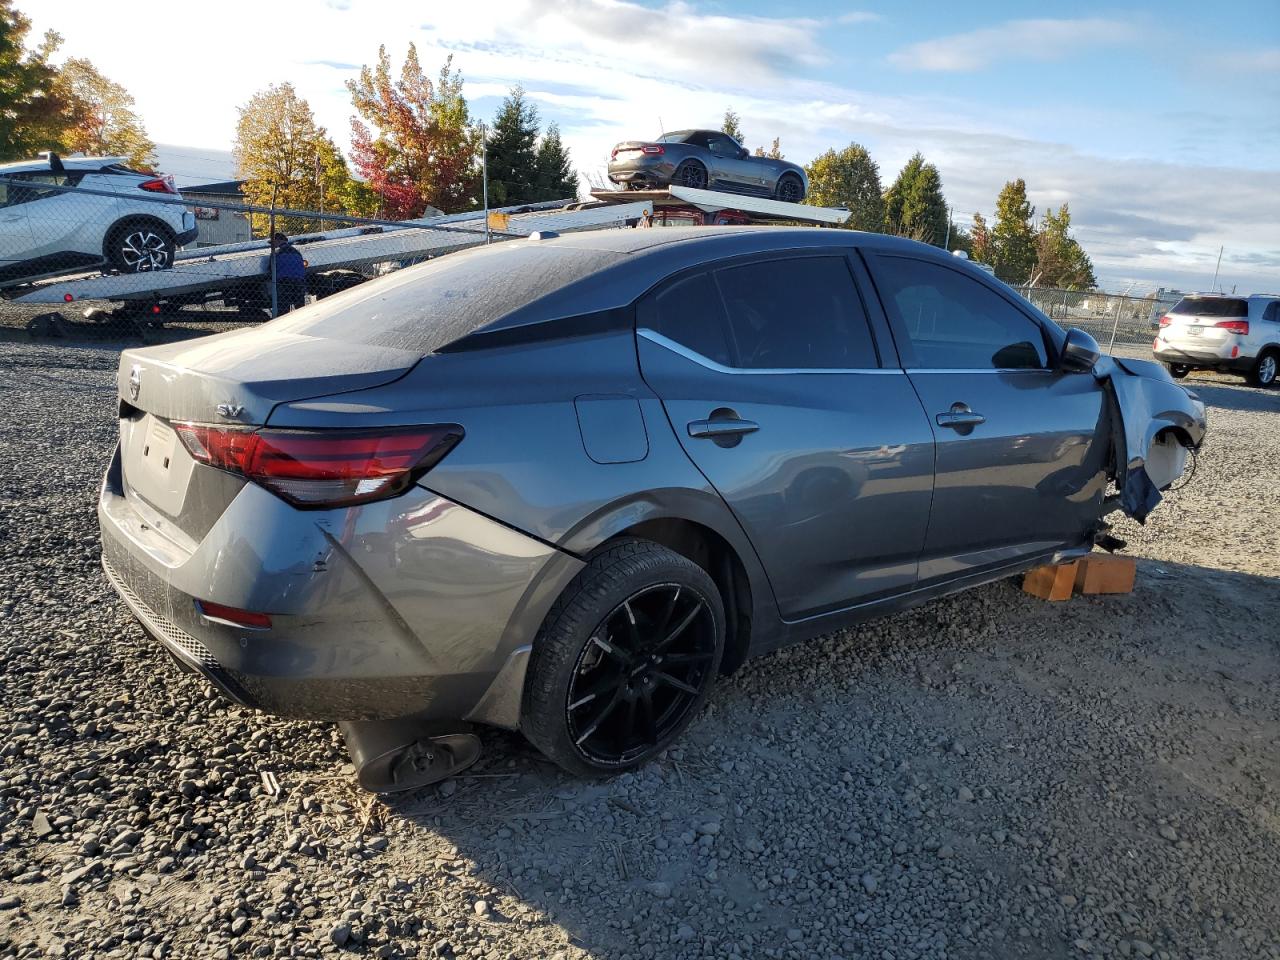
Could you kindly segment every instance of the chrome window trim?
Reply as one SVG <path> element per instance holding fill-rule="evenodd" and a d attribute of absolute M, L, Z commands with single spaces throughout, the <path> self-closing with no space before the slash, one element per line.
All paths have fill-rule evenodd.
<path fill-rule="evenodd" d="M 905 369 L 905 373 L 910 375 L 923 374 L 1052 374 L 1058 372 L 1050 368 L 924 368 L 915 367 Z"/>
<path fill-rule="evenodd" d="M 821 375 L 844 374 L 877 375 L 895 374 L 900 375 L 906 373 L 900 368 L 737 368 L 725 366 L 657 332 L 645 327 L 637 328 L 637 335 L 646 339 L 710 370 L 720 373 L 736 375 L 750 375 L 817 374 Z"/>

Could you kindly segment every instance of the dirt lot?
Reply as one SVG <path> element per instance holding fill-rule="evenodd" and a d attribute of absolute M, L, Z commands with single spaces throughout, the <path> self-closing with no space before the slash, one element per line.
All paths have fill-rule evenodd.
<path fill-rule="evenodd" d="M 1003 582 L 753 662 L 719 688 L 682 747 L 637 774 L 595 784 L 565 778 L 514 735 L 488 734 L 482 763 L 459 779 L 386 804 L 355 792 L 333 728 L 272 720 L 228 705 L 174 668 L 113 597 L 100 577 L 93 499 L 114 435 L 112 349 L 0 343 L 3 468 L 0 480 L 0 955 L 147 957 L 375 956 L 721 958 L 1280 957 L 1280 396 L 1205 377 L 1193 385 L 1211 405 L 1211 436 L 1192 485 L 1171 495 L 1146 529 L 1122 528 L 1140 562 L 1136 593 L 1048 605 Z"/>

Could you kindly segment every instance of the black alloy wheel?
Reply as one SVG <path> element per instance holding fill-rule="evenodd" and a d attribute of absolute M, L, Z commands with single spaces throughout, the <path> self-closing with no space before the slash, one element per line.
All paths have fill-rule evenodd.
<path fill-rule="evenodd" d="M 709 681 L 716 654 L 715 621 L 707 600 L 677 582 L 644 587 L 615 608 L 597 627 L 579 658 L 569 687 L 566 719 L 571 739 L 589 762 L 609 766 L 625 765 L 672 737 L 686 719 Z"/>
<path fill-rule="evenodd" d="M 673 184 L 695 189 L 706 189 L 708 184 L 708 175 L 706 169 L 700 163 L 690 160 L 685 160 L 676 170 L 672 179 Z"/>
<path fill-rule="evenodd" d="M 803 199 L 804 193 L 803 185 L 799 178 L 791 174 L 782 176 L 778 184 L 776 198 L 781 201 L 797 203 Z"/>

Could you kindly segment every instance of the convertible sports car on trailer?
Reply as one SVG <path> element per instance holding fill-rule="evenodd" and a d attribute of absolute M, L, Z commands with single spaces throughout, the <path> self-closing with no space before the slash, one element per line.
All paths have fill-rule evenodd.
<path fill-rule="evenodd" d="M 525 239 L 451 255 L 339 294 L 260 327 L 123 353 L 119 370 L 120 442 L 106 473 L 99 506 L 105 572 L 140 621 L 176 658 L 240 702 L 283 715 L 341 722 L 364 786 L 404 790 L 448 775 L 476 758 L 479 742 L 465 720 L 519 730 L 558 764 L 580 774 L 611 774 L 653 758 L 693 720 L 719 677 L 749 656 L 1094 548 L 1113 508 L 1144 519 L 1206 434 L 1205 406 L 1156 363 L 1105 358 L 1087 333 L 1063 330 L 1002 283 L 933 247 L 888 236 L 818 229 L 678 227 Z"/>
<path fill-rule="evenodd" d="M 653 141 L 628 141 L 617 144 L 613 149 L 608 167 L 609 180 L 629 189 L 648 189 L 675 186 L 752 194 L 797 203 L 804 199 L 808 188 L 807 175 L 801 166 L 784 160 L 753 155 L 727 134 L 711 130 L 683 130 L 664 134 Z"/>

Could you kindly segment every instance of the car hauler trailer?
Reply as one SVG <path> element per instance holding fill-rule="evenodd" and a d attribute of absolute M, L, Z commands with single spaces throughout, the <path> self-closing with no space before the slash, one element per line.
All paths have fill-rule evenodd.
<path fill-rule="evenodd" d="M 824 226 L 838 226 L 847 222 L 852 214 L 848 209 L 823 207 L 740 194 L 678 186 L 663 189 L 651 190 L 592 190 L 596 204 L 621 205 L 642 201 L 652 205 L 655 225 L 732 225 L 752 223 L 805 224 Z M 583 203 L 579 208 L 588 208 L 595 204 Z"/>
<path fill-rule="evenodd" d="M 487 238 L 505 239 L 527 236 L 536 232 L 565 232 L 623 226 L 653 209 L 649 203 L 638 201 L 623 205 L 594 207 L 590 209 L 547 209 L 521 213 L 491 213 L 490 221 L 500 218 L 500 230 L 486 230 L 485 216 L 475 214 L 402 224 L 365 226 L 294 238 L 306 262 L 309 277 L 335 270 L 355 271 L 377 264 L 411 262 L 485 243 Z M 21 304 L 69 304 L 92 301 L 122 304 L 127 312 L 146 313 L 151 308 L 242 297 L 246 286 L 266 286 L 270 273 L 270 255 L 264 240 L 227 249 L 204 248 L 181 255 L 171 269 L 133 274 L 95 274 L 42 282 L 8 291 L 8 300 Z"/>

